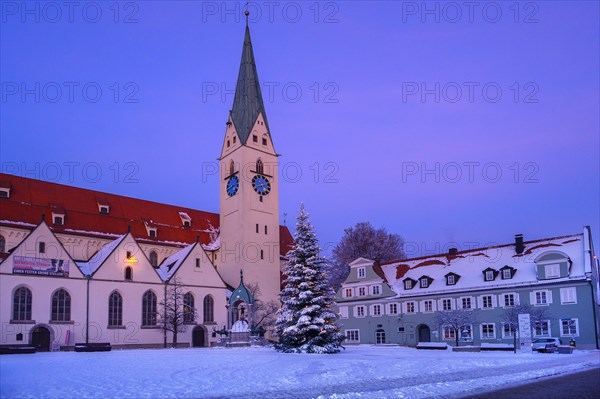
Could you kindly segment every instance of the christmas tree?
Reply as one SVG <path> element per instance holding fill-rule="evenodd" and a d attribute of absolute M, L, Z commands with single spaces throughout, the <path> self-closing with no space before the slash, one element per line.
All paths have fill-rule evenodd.
<path fill-rule="evenodd" d="M 284 269 L 285 276 L 284 287 L 280 295 L 282 306 L 278 312 L 275 331 L 280 341 L 274 347 L 280 351 L 290 353 L 339 353 L 342 341 L 346 338 L 340 333 L 337 321 L 337 316 L 332 309 L 335 304 L 334 291 L 328 284 L 325 259 L 319 255 L 320 250 L 317 237 L 309 220 L 309 215 L 301 204 L 300 213 L 297 220 L 294 247 L 287 255 L 288 262 Z"/>

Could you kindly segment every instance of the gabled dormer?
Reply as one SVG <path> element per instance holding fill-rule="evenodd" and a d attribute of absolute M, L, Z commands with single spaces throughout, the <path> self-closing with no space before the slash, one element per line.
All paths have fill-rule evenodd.
<path fill-rule="evenodd" d="M 186 212 L 180 211 L 179 214 L 179 216 L 182 222 L 183 227 L 186 228 L 191 228 L 192 219 L 191 218 Z"/>
<path fill-rule="evenodd" d="M 416 286 L 417 282 L 417 281 L 409 277 L 408 277 L 402 280 L 403 284 L 404 290 L 410 290 L 414 288 Z"/>
<path fill-rule="evenodd" d="M 500 275 L 502 280 L 506 280 L 511 279 L 513 278 L 517 270 L 517 269 L 508 265 L 506 265 L 499 269 Z"/>
<path fill-rule="evenodd" d="M 422 288 L 429 288 L 434 280 L 434 279 L 429 276 L 425 275 L 424 275 L 419 278 L 419 287 Z"/>
<path fill-rule="evenodd" d="M 484 281 L 494 281 L 498 275 L 499 273 L 497 270 L 490 267 L 488 267 L 482 271 L 483 275 Z"/>
<path fill-rule="evenodd" d="M 449 286 L 456 285 L 456 284 L 459 280 L 461 276 L 453 272 L 449 272 L 444 276 L 446 281 L 446 285 Z"/>

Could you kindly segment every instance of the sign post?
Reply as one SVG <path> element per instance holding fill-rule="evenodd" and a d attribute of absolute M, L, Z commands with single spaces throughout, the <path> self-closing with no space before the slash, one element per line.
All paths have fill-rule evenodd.
<path fill-rule="evenodd" d="M 531 327 L 530 314 L 518 314 L 519 330 L 519 335 L 520 351 L 523 353 L 532 353 L 532 344 Z"/>

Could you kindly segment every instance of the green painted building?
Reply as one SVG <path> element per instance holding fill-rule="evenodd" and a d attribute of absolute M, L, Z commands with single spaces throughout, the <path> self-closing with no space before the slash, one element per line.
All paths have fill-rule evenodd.
<path fill-rule="evenodd" d="M 514 243 L 459 251 L 452 248 L 446 253 L 379 264 L 372 260 L 360 258 L 350 263 L 350 273 L 337 294 L 338 308 L 347 344 L 396 344 L 413 346 L 420 342 L 445 342 L 454 346 L 457 333 L 461 345 L 512 344 L 514 330 L 507 321 L 508 309 L 520 304 L 529 304 L 535 313 L 542 316 L 532 326 L 532 338 L 557 337 L 566 345 L 573 339 L 578 348 L 594 349 L 599 347 L 599 308 L 598 260 L 594 254 L 590 232 L 587 226 L 583 233 L 524 242 L 522 235 L 516 235 Z M 458 332 L 435 321 L 436 311 L 464 310 L 470 319 Z"/>

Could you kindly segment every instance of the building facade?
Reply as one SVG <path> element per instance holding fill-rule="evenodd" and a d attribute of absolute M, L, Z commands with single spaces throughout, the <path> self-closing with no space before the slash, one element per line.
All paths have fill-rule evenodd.
<path fill-rule="evenodd" d="M 451 249 L 449 253 L 389 262 L 382 264 L 361 257 L 350 264 L 350 274 L 337 294 L 339 312 L 348 343 L 395 344 L 413 346 L 420 342 L 445 342 L 454 346 L 456 337 L 452 327 L 437 324 L 435 317 L 437 311 L 460 310 L 470 312 L 472 321 L 459 331 L 461 344 L 512 344 L 514 339 L 512 329 L 506 318 L 507 309 L 519 304 L 529 304 L 538 309 L 542 309 L 543 320 L 532 324 L 532 338 L 558 337 L 567 345 L 573 338 L 578 348 L 599 348 L 599 309 L 598 260 L 594 253 L 589 228 L 585 227 L 583 234 L 578 234 L 524 242 L 521 236 L 516 236 L 515 243 L 463 251 Z"/>
<path fill-rule="evenodd" d="M 240 282 L 240 272 L 244 273 L 245 281 L 259 287 L 264 301 L 277 298 L 280 288 L 280 272 L 283 256 L 293 242 L 287 227 L 279 225 L 277 158 L 262 99 L 249 29 L 246 25 L 244 41 L 234 103 L 229 115 L 220 158 L 220 210 L 219 214 L 94 191 L 0 173 L 0 299 L 1 345 L 32 344 L 46 350 L 53 344 L 68 348 L 79 342 L 109 342 L 115 347 L 157 347 L 171 341 L 172 336 L 160 328 L 157 313 L 167 294 L 167 285 L 179 279 L 186 291 L 182 305 L 189 328 L 178 336 L 179 344 L 186 346 L 211 346 L 218 338 L 214 332 L 227 326 L 227 297 Z"/>

